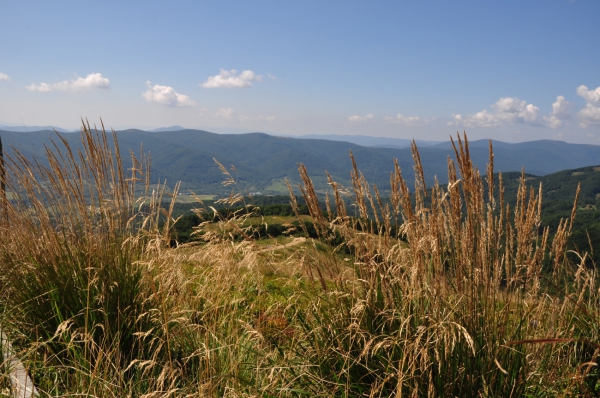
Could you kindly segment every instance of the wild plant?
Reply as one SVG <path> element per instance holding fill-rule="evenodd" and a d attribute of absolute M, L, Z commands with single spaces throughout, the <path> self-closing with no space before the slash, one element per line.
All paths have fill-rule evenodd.
<path fill-rule="evenodd" d="M 16 149 L 6 160 L 2 183 L 6 193 L 2 200 L 2 243 L 0 247 L 1 269 L 7 290 L 5 303 L 11 315 L 5 328 L 23 331 L 24 343 L 40 345 L 33 354 L 56 359 L 61 363 L 89 373 L 108 356 L 116 369 L 123 369 L 144 349 L 136 335 L 150 327 L 147 321 L 150 305 L 142 293 L 144 289 L 144 271 L 138 263 L 147 251 L 164 249 L 170 217 L 161 231 L 158 227 L 161 209 L 162 192 L 148 193 L 150 161 L 143 154 L 139 159 L 131 154 L 131 167 L 128 172 L 122 160 L 115 133 L 110 138 L 103 128 L 99 131 L 84 124 L 81 131 L 81 147 L 73 148 L 59 134 L 52 147 L 46 147 L 46 161 L 28 159 Z"/>
<path fill-rule="evenodd" d="M 492 144 L 485 178 L 471 163 L 467 136 L 452 141 L 456 160 L 448 159 L 448 185 L 443 189 L 437 182 L 428 191 L 416 144 L 412 145 L 415 173 L 415 189 L 411 193 L 397 162 L 390 178 L 390 203 L 384 202 L 377 187 L 368 184 L 352 157 L 352 195 L 360 217 L 349 217 L 343 197 L 344 190 L 329 177 L 336 208 L 326 203 L 327 213 L 323 211 L 305 167 L 300 164 L 301 190 L 319 232 L 337 230 L 353 249 L 355 277 L 325 278 L 323 272 L 314 272 L 328 288 L 308 313 L 298 310 L 298 321 L 305 334 L 295 347 L 299 358 L 306 358 L 305 371 L 295 375 L 305 392 L 315 395 L 366 396 L 518 396 L 542 390 L 548 374 L 540 373 L 541 369 L 560 369 L 583 380 L 598 380 L 589 372 L 597 366 L 597 328 L 580 328 L 587 322 L 597 323 L 597 277 L 594 271 L 570 263 L 565 256 L 567 242 L 575 215 L 576 202 L 571 219 L 563 222 L 550 243 L 548 227 L 542 229 L 540 220 L 542 187 L 528 190 L 523 173 L 514 210 L 505 199 L 501 173 L 497 181 L 494 173 Z M 562 280 L 568 277 L 575 281 L 572 292 L 562 291 L 550 296 L 548 286 L 563 286 Z M 542 272 L 544 261 L 552 263 L 552 273 Z M 334 257 L 329 267 L 344 267 Z M 396 222 L 401 224 L 398 235 L 392 235 Z M 569 357 L 572 367 L 565 367 L 564 357 Z"/>

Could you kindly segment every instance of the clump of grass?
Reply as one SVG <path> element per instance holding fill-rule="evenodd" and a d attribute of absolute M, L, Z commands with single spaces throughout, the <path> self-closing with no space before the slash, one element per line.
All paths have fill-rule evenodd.
<path fill-rule="evenodd" d="M 132 336 L 130 326 L 106 323 L 106 319 L 126 319 L 120 312 L 133 305 L 139 289 L 140 275 L 134 264 L 141 252 L 130 238 L 134 227 L 131 218 L 134 214 L 136 170 L 131 180 L 127 181 L 120 156 L 114 157 L 109 148 L 106 135 L 95 134 L 87 127 L 83 127 L 82 148 L 75 154 L 64 140 L 65 150 L 60 154 L 47 147 L 48 166 L 30 160 L 18 153 L 7 161 L 8 176 L 6 180 L 7 187 L 16 199 L 5 202 L 4 210 L 8 216 L 3 224 L 3 242 L 0 255 L 9 278 L 11 291 L 10 300 L 15 306 L 23 310 L 24 318 L 45 319 L 45 323 L 33 325 L 45 340 L 54 335 L 59 325 L 68 320 L 84 329 L 85 333 L 96 334 L 95 342 L 119 334 L 126 340 Z M 105 324 L 102 329 L 95 328 L 99 324 Z"/>
<path fill-rule="evenodd" d="M 160 192 L 151 194 L 147 191 L 148 180 L 137 183 L 149 173 L 149 158 L 132 156 L 132 164 L 129 176 L 123 164 L 115 133 L 110 138 L 103 130 L 99 131 L 83 125 L 81 147 L 73 148 L 58 135 L 53 147 L 46 149 L 46 163 L 28 159 L 16 150 L 12 157 L 7 156 L 2 184 L 11 194 L 12 200 L 2 199 L 3 218 L 0 222 L 3 240 L 0 245 L 1 271 L 6 290 L 3 302 L 11 316 L 4 319 L 6 329 L 28 331 L 22 336 L 23 344 L 37 344 L 37 348 L 28 353 L 54 359 L 58 363 L 92 374 L 104 365 L 123 369 L 144 349 L 135 335 L 149 326 L 146 321 L 150 304 L 141 292 L 145 290 L 143 269 L 138 263 L 147 251 L 163 248 L 165 235 L 158 229 Z M 124 383 L 127 376 L 123 373 L 119 382 Z M 109 356 L 111 365 L 105 364 Z"/>
<path fill-rule="evenodd" d="M 58 143 L 47 149 L 46 163 L 29 159 L 17 152 L 6 160 L 6 175 L 1 179 L 13 199 L 3 201 L 2 210 L 8 216 L 0 222 L 4 239 L 0 244 L 2 295 L 2 326 L 21 349 L 19 355 L 28 366 L 39 391 L 49 395 L 124 396 L 221 396 L 242 391 L 256 391 L 265 375 L 260 371 L 263 358 L 269 358 L 260 330 L 264 330 L 264 319 L 273 320 L 271 304 L 263 304 L 262 286 L 256 272 L 257 254 L 244 221 L 251 213 L 234 214 L 219 221 L 216 234 L 206 229 L 203 237 L 207 242 L 199 252 L 189 247 L 169 249 L 172 203 L 168 211 L 161 208 L 163 191 L 148 192 L 150 163 L 148 158 L 131 156 L 131 168 L 127 170 L 119 152 L 117 137 L 83 125 L 81 148 L 73 148 L 58 136 Z M 239 196 L 233 195 L 227 201 L 233 207 L 238 201 Z"/>
<path fill-rule="evenodd" d="M 391 203 L 384 203 L 376 186 L 370 186 L 353 160 L 352 177 L 354 200 L 361 215 L 358 219 L 348 217 L 339 185 L 330 180 L 336 205 L 333 210 L 327 202 L 327 215 L 322 210 L 305 167 L 300 165 L 301 189 L 318 231 L 323 237 L 327 231 L 338 230 L 353 250 L 355 278 L 341 277 L 334 279 L 335 288 L 324 288 L 330 284 L 318 267 L 316 271 L 325 292 L 308 313 L 298 310 L 298 320 L 304 331 L 302 339 L 295 347 L 298 357 L 306 359 L 306 371 L 296 376 L 304 391 L 312 395 L 375 396 L 521 396 L 534 393 L 547 393 L 546 383 L 561 383 L 571 391 L 598 392 L 597 349 L 597 315 L 598 285 L 595 271 L 567 261 L 565 249 L 575 214 L 576 204 L 571 219 L 563 222 L 550 243 L 547 227 L 540 232 L 541 191 L 528 190 L 523 176 L 514 210 L 505 201 L 501 177 L 494 181 L 492 145 L 485 177 L 471 163 L 466 135 L 453 143 L 457 162 L 448 159 L 448 187 L 443 190 L 437 183 L 428 191 L 416 144 L 412 145 L 416 179 L 414 192 L 410 193 L 397 163 L 391 178 Z M 393 237 L 391 225 L 399 220 L 402 224 L 399 235 Z M 562 369 L 561 377 L 545 373 L 551 369 Z M 543 273 L 544 264 L 551 264 L 552 273 Z M 570 286 L 556 293 L 558 286 Z M 340 267 L 332 257 L 332 267 Z"/>

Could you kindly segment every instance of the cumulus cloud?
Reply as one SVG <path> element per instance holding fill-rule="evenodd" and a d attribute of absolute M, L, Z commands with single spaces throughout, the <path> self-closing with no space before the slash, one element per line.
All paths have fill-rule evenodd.
<path fill-rule="evenodd" d="M 253 71 L 249 70 L 242 71 L 241 73 L 234 69 L 229 71 L 222 69 L 221 70 L 219 75 L 211 76 L 204 82 L 200 84 L 201 87 L 206 88 L 240 88 L 251 87 L 253 81 L 259 82 L 263 79 L 261 75 L 256 75 Z"/>
<path fill-rule="evenodd" d="M 460 114 L 453 114 L 453 122 L 449 122 L 448 125 L 463 125 L 470 128 L 475 127 L 496 127 L 501 125 L 501 121 L 495 114 L 489 113 L 485 109 L 473 115 L 467 115 L 466 117 Z"/>
<path fill-rule="evenodd" d="M 586 128 L 592 124 L 600 124 L 600 86 L 594 90 L 590 90 L 584 85 L 582 85 L 577 88 L 577 94 L 583 98 L 586 102 L 585 106 L 578 114 L 580 121 L 580 127 Z"/>
<path fill-rule="evenodd" d="M 146 81 L 146 86 L 149 88 L 141 96 L 149 102 L 161 105 L 177 107 L 185 107 L 194 106 L 195 102 L 186 95 L 177 93 L 172 87 L 157 85 L 152 86 L 150 81 Z"/>
<path fill-rule="evenodd" d="M 221 118 L 232 119 L 237 119 L 238 117 L 234 110 L 231 108 L 220 108 L 215 115 L 216 116 Z"/>
<path fill-rule="evenodd" d="M 562 96 L 557 96 L 556 101 L 552 105 L 552 114 L 548 117 L 544 117 L 544 120 L 549 127 L 554 128 L 562 127 L 563 121 L 567 120 L 571 118 L 570 110 L 572 104 L 568 101 Z"/>
<path fill-rule="evenodd" d="M 586 128 L 592 124 L 600 124 L 600 107 L 592 105 L 591 103 L 587 103 L 585 107 L 580 111 L 578 115 L 580 119 L 580 123 L 581 127 Z"/>
<path fill-rule="evenodd" d="M 463 116 L 460 114 L 452 114 L 452 121 L 447 122 L 447 126 L 459 125 L 463 124 Z"/>
<path fill-rule="evenodd" d="M 10 77 L 7 75 L 1 72 L 0 73 L 0 81 L 11 81 Z"/>
<path fill-rule="evenodd" d="M 501 120 L 513 123 L 520 123 L 532 125 L 540 125 L 540 111 L 538 107 L 532 104 L 528 104 L 524 101 L 517 98 L 506 97 L 498 100 L 492 107 L 495 108 L 497 117 Z"/>
<path fill-rule="evenodd" d="M 368 122 L 373 121 L 375 117 L 374 114 L 371 113 L 364 116 L 355 115 L 351 116 L 348 118 L 348 122 L 353 123 L 364 123 Z"/>
<path fill-rule="evenodd" d="M 237 113 L 231 108 L 220 108 L 214 116 L 221 118 L 234 120 L 239 121 L 259 121 L 270 122 L 275 120 L 275 116 L 265 116 L 261 115 L 257 116 L 251 116 L 241 115 Z"/>
<path fill-rule="evenodd" d="M 30 86 L 26 86 L 25 88 L 30 91 L 44 92 L 59 91 L 70 91 L 74 92 L 79 91 L 86 91 L 96 89 L 110 89 L 110 81 L 99 73 L 90 73 L 85 78 L 79 77 L 75 79 L 58 82 L 53 84 L 41 83 L 38 85 L 32 83 Z"/>
<path fill-rule="evenodd" d="M 571 105 L 563 96 L 558 96 L 556 101 L 552 105 L 553 110 L 549 117 L 542 116 L 538 107 L 523 100 L 513 97 L 504 97 L 499 99 L 496 103 L 491 106 L 491 111 L 483 110 L 471 115 L 453 114 L 453 121 L 448 123 L 448 125 L 463 125 L 470 128 L 479 127 L 496 127 L 501 126 L 505 123 L 518 124 L 524 124 L 534 126 L 547 126 L 553 128 L 557 128 L 561 126 L 563 122 L 571 117 L 569 112 Z"/>
<path fill-rule="evenodd" d="M 403 115 L 399 113 L 396 117 L 385 117 L 384 119 L 387 123 L 394 124 L 400 124 L 410 126 L 424 126 L 429 124 L 429 119 L 422 119 L 417 116 L 412 116 L 408 117 Z"/>
<path fill-rule="evenodd" d="M 582 85 L 577 88 L 577 94 L 583 98 L 588 102 L 592 103 L 596 105 L 600 105 L 600 87 L 599 87 L 594 90 L 588 90 L 587 86 L 583 85 Z"/>

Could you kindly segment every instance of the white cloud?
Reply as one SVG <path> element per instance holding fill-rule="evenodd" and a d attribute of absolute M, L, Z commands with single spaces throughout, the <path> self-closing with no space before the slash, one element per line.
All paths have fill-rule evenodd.
<path fill-rule="evenodd" d="M 261 75 L 256 75 L 252 70 L 246 70 L 238 74 L 238 71 L 234 69 L 229 71 L 222 69 L 221 70 L 219 75 L 211 76 L 204 82 L 200 84 L 201 87 L 206 88 L 240 88 L 251 87 L 253 81 L 259 82 L 263 79 Z"/>
<path fill-rule="evenodd" d="M 581 127 L 586 128 L 592 124 L 600 124 L 600 107 L 594 105 L 588 102 L 585 107 L 580 111 L 578 115 L 580 119 L 580 123 Z"/>
<path fill-rule="evenodd" d="M 348 122 L 353 123 L 364 123 L 368 122 L 373 121 L 375 117 L 374 114 L 371 113 L 364 116 L 353 115 L 348 118 Z"/>
<path fill-rule="evenodd" d="M 501 122 L 504 121 L 512 123 L 519 123 L 531 125 L 538 125 L 541 123 L 540 112 L 539 108 L 532 104 L 527 104 L 526 102 L 515 97 L 505 97 L 500 99 L 492 106 L 496 111 L 495 115 Z"/>
<path fill-rule="evenodd" d="M 10 77 L 7 75 L 1 72 L 0 73 L 0 81 L 11 81 Z"/>
<path fill-rule="evenodd" d="M 577 88 L 577 94 L 583 98 L 586 102 L 585 106 L 578 114 L 580 121 L 580 127 L 586 128 L 592 124 L 600 124 L 600 86 L 594 90 L 590 90 L 584 85 L 582 85 Z"/>
<path fill-rule="evenodd" d="M 266 75 L 271 79 L 276 80 L 278 79 L 277 76 L 273 75 L 269 73 L 269 74 Z"/>
<path fill-rule="evenodd" d="M 447 122 L 447 126 L 458 125 L 462 124 L 463 122 L 463 118 L 461 114 L 452 114 L 452 117 L 453 121 Z"/>
<path fill-rule="evenodd" d="M 429 119 L 422 119 L 417 116 L 412 116 L 408 117 L 403 115 L 399 113 L 396 117 L 385 117 L 384 119 L 387 123 L 394 124 L 400 124 L 410 126 L 424 126 L 429 124 Z"/>
<path fill-rule="evenodd" d="M 170 106 L 185 107 L 194 106 L 195 102 L 186 95 L 177 93 L 172 87 L 157 85 L 152 86 L 150 81 L 146 81 L 146 85 L 149 89 L 145 92 L 141 96 L 149 102 L 161 105 Z"/>
<path fill-rule="evenodd" d="M 552 105 L 552 114 L 548 117 L 544 117 L 544 120 L 549 127 L 553 128 L 557 128 L 562 126 L 564 120 L 567 120 L 571 118 L 570 109 L 572 104 L 566 100 L 563 96 L 557 96 L 556 101 Z"/>
<path fill-rule="evenodd" d="M 592 103 L 596 105 L 600 105 L 600 87 L 599 87 L 594 90 L 588 90 L 587 86 L 583 85 L 582 85 L 577 88 L 577 94 L 583 98 L 588 102 Z"/>
<path fill-rule="evenodd" d="M 502 124 L 500 120 L 495 114 L 488 113 L 486 109 L 473 115 L 468 115 L 464 118 L 461 114 L 453 115 L 455 124 L 462 124 L 466 127 L 496 127 Z"/>
<path fill-rule="evenodd" d="M 275 116 L 266 116 L 260 115 L 255 117 L 237 114 L 232 108 L 220 108 L 215 115 L 217 117 L 239 121 L 256 121 L 271 122 L 275 120 Z"/>
<path fill-rule="evenodd" d="M 110 81 L 99 73 L 90 73 L 85 78 L 79 77 L 70 81 L 66 80 L 52 84 L 42 83 L 38 85 L 32 83 L 30 86 L 26 86 L 25 88 L 30 91 L 46 92 L 57 91 L 86 91 L 94 89 L 110 89 Z"/>
<path fill-rule="evenodd" d="M 564 123 L 562 122 L 572 117 L 569 112 L 571 105 L 563 96 L 558 96 L 556 100 L 552 105 L 553 110 L 549 117 L 541 116 L 539 107 L 514 97 L 504 97 L 499 99 L 496 103 L 491 106 L 492 111 L 484 110 L 478 112 L 472 115 L 463 116 L 459 114 L 454 114 L 452 122 L 446 123 L 449 125 L 463 125 L 470 128 L 479 127 L 485 127 L 485 128 L 502 126 L 505 123 L 518 124 L 522 124 L 534 126 L 547 126 L 553 128 L 558 128 Z"/>
<path fill-rule="evenodd" d="M 216 116 L 221 118 L 232 119 L 237 119 L 238 117 L 234 110 L 231 108 L 220 108 L 215 115 Z"/>

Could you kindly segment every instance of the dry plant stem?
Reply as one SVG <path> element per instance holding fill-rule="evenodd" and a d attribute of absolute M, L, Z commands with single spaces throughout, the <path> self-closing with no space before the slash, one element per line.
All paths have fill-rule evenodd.
<path fill-rule="evenodd" d="M 0 205 L 2 208 L 2 212 L 5 223 L 9 224 L 8 223 L 8 215 L 6 207 L 7 207 L 6 184 L 6 176 L 5 165 L 4 154 L 1 137 L 0 138 L 0 198 L 1 202 Z"/>
<path fill-rule="evenodd" d="M 109 142 L 109 135 L 83 124 L 80 148 L 71 148 L 63 137 L 57 134 L 59 140 L 46 149 L 46 163 L 28 159 L 16 150 L 6 159 L 6 177 L 1 178 L 12 198 L 2 206 L 8 218 L 2 223 L 3 239 L 0 251 L 3 260 L 2 271 L 10 280 L 9 300 L 23 311 L 21 322 L 33 322 L 35 312 L 47 310 L 38 324 L 30 325 L 35 330 L 43 330 L 48 345 L 59 349 L 62 339 L 70 340 L 69 346 L 53 355 L 67 361 L 73 355 L 82 360 L 80 371 L 88 372 L 90 377 L 97 371 L 96 364 L 102 364 L 107 352 L 111 352 L 117 362 L 127 358 L 135 343 L 127 343 L 136 324 L 136 306 L 143 307 L 134 290 L 140 282 L 140 270 L 133 262 L 142 257 L 145 250 L 158 250 L 168 243 L 168 234 L 158 225 L 163 223 L 156 215 L 161 208 L 162 194 L 157 192 L 149 200 L 140 196 L 135 184 L 140 173 L 149 174 L 149 164 L 143 154 L 140 162 L 133 156 L 131 178 L 126 178 L 115 133 L 112 134 L 113 148 Z"/>
<path fill-rule="evenodd" d="M 338 278 L 335 285 L 338 290 L 329 293 L 329 297 L 338 297 L 331 306 L 344 314 L 328 313 L 330 323 L 340 322 L 338 332 L 345 337 L 329 336 L 340 344 L 324 348 L 326 355 L 338 355 L 342 363 L 338 375 L 360 372 L 356 366 L 364 361 L 364 378 L 375 377 L 367 391 L 372 395 L 385 394 L 393 380 L 395 392 L 416 395 L 453 395 L 462 390 L 454 390 L 452 386 L 466 383 L 492 395 L 514 396 L 524 391 L 524 378 L 536 378 L 535 366 L 545 366 L 556 359 L 544 356 L 542 348 L 525 346 L 537 342 L 567 342 L 584 341 L 570 338 L 545 340 L 523 338 L 527 336 L 539 336 L 542 319 L 548 328 L 547 311 L 563 326 L 569 325 L 567 303 L 571 303 L 585 314 L 584 297 L 599 294 L 590 287 L 598 284 L 579 277 L 588 272 L 578 267 L 579 274 L 570 274 L 582 283 L 578 295 L 558 306 L 542 289 L 542 263 L 550 256 L 555 273 L 567 274 L 565 253 L 576 205 L 571 219 L 562 222 L 550 245 L 550 228 L 540 230 L 543 188 L 529 189 L 523 172 L 514 207 L 506 203 L 502 174 L 495 182 L 493 149 L 490 141 L 485 181 L 472 163 L 466 134 L 452 141 L 456 161 L 448 159 L 448 185 L 445 191 L 437 183 L 427 192 L 423 170 L 416 145 L 412 145 L 415 173 L 415 192 L 411 194 L 397 162 L 390 179 L 390 209 L 382 201 L 376 186 L 374 195 L 351 154 L 353 191 L 359 219 L 339 217 L 345 207 L 338 205 L 338 217 L 333 219 L 328 205 L 329 227 L 341 232 L 355 255 L 356 284 Z M 301 190 L 312 207 L 311 215 L 315 224 L 322 223 L 322 215 L 305 167 L 300 166 Z M 385 362 L 397 372 L 375 376 L 376 362 L 369 362 L 366 358 L 390 359 L 393 351 L 398 353 L 397 362 Z M 400 235 L 408 242 L 405 248 L 386 234 L 396 217 L 401 217 Z M 463 344 L 469 350 L 460 354 L 465 362 L 453 365 L 452 352 Z M 457 372 L 454 381 L 438 379 L 448 365 L 448 371 Z M 337 184 L 327 175 L 337 203 L 340 195 Z M 519 349 L 508 352 L 501 347 L 510 340 Z M 344 377 L 346 394 L 354 387 L 350 379 Z M 361 354 L 355 358 L 346 347 L 354 345 Z M 412 333 L 401 334 L 407 324 L 415 325 Z M 395 325 L 386 336 L 384 325 Z M 439 373 L 434 372 L 433 363 L 439 363 Z M 464 368 L 473 374 L 467 378 Z M 398 347 L 389 352 L 384 347 Z"/>

